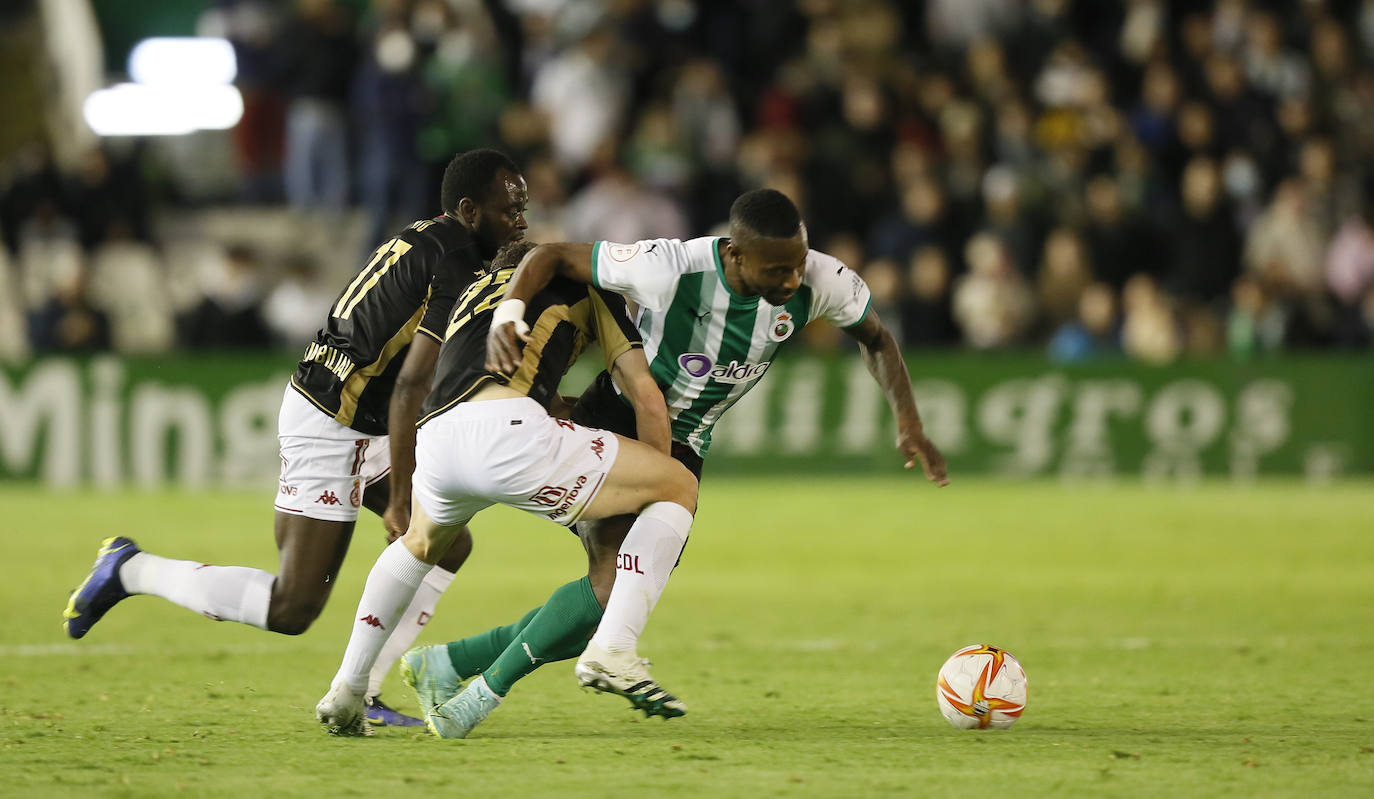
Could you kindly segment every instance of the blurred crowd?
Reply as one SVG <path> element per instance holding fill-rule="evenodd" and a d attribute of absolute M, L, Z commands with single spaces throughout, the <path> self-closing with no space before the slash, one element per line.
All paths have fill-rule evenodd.
<path fill-rule="evenodd" d="M 499 147 L 522 163 L 530 186 L 529 236 L 536 241 L 689 237 L 718 231 L 732 198 L 742 190 L 771 185 L 802 207 L 814 247 L 840 258 L 866 277 L 881 315 L 909 347 L 1042 350 L 1063 361 L 1122 356 L 1160 363 L 1191 355 L 1248 358 L 1290 349 L 1368 349 L 1374 336 L 1374 129 L 1374 0 L 370 0 L 219 0 L 201 17 L 200 33 L 227 37 L 236 48 L 245 115 L 227 140 L 237 171 L 236 193 L 217 202 L 278 207 L 327 227 L 356 219 L 369 249 L 401 224 L 437 213 L 438 176 L 453 153 L 479 146 Z M 151 221 L 159 198 L 180 197 L 174 181 L 135 147 L 93 152 L 74 174 L 61 174 L 41 153 L 6 169 L 0 219 L 14 292 L 0 304 L 0 354 L 98 349 L 153 353 L 173 348 L 299 346 L 336 291 L 306 251 L 266 252 L 228 242 L 211 268 L 179 276 Z M 839 346 L 828 333 L 809 339 L 815 348 Z"/>

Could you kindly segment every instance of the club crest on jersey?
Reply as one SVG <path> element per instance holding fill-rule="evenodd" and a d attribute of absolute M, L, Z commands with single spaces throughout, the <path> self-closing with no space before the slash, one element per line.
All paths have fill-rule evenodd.
<path fill-rule="evenodd" d="M 795 325 L 792 315 L 784 309 L 780 309 L 775 315 L 771 324 L 769 331 L 769 339 L 774 342 L 781 342 L 788 338 L 795 329 Z"/>
<path fill-rule="evenodd" d="M 771 362 L 754 363 L 746 362 L 742 364 L 732 359 L 728 364 L 716 365 L 710 357 L 701 353 L 688 353 L 679 357 L 679 365 L 687 374 L 694 378 L 708 377 L 717 382 L 729 384 L 738 384 L 755 380 L 762 376 L 770 366 Z"/>

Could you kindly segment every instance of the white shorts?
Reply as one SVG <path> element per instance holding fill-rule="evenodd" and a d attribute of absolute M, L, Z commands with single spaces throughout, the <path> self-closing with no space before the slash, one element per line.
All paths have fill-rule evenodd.
<path fill-rule="evenodd" d="M 480 510 L 495 504 L 507 505 L 567 526 L 577 521 L 602 485 L 618 454 L 618 441 L 613 433 L 552 418 L 536 401 L 520 398 L 465 402 L 426 422 L 418 431 L 413 496 L 433 522 L 445 526 L 465 523 Z"/>
<path fill-rule="evenodd" d="M 281 468 L 275 506 L 278 511 L 323 520 L 352 522 L 357 520 L 365 489 L 390 473 L 389 437 L 367 435 L 340 424 L 288 384 L 279 415 L 279 441 Z"/>

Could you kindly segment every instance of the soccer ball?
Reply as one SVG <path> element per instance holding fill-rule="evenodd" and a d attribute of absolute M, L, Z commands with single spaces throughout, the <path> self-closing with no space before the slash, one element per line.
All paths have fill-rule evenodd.
<path fill-rule="evenodd" d="M 1007 729 L 1023 714 L 1027 700 L 1027 678 L 1018 660 L 1006 651 L 986 644 L 978 644 L 959 649 L 940 668 L 937 681 L 937 701 L 942 714 L 951 725 L 960 729 L 984 728 Z"/>

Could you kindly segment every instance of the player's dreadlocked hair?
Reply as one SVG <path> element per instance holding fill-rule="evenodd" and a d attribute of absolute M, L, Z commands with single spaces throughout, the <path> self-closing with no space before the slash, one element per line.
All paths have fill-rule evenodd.
<path fill-rule="evenodd" d="M 445 212 L 454 211 L 464 197 L 480 202 L 486 200 L 494 178 L 499 171 L 504 170 L 519 174 L 520 170 L 508 156 L 494 149 L 478 149 L 456 155 L 446 167 L 441 184 L 441 202 Z"/>
<path fill-rule="evenodd" d="M 732 225 L 736 224 L 761 236 L 772 238 L 787 238 L 796 234 L 802 223 L 800 214 L 794 203 L 781 192 L 771 189 L 759 189 L 744 193 L 735 200 L 730 209 L 730 221 Z"/>

